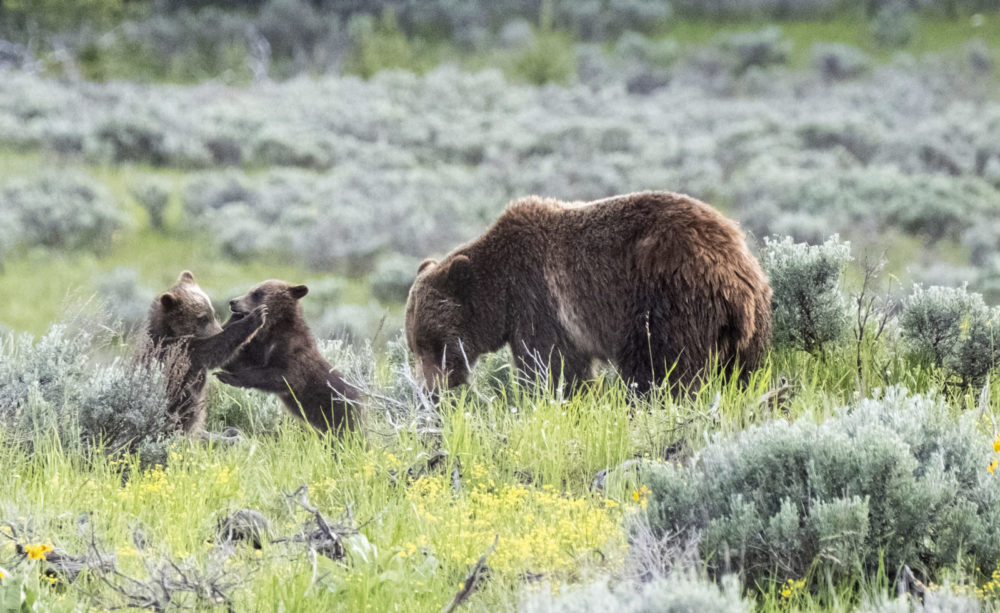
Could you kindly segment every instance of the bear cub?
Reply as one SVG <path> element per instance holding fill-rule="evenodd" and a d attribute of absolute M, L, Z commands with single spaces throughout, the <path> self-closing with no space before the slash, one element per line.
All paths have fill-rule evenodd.
<path fill-rule="evenodd" d="M 202 432 L 205 419 L 205 390 L 207 370 L 221 365 L 256 334 L 266 320 L 266 307 L 255 309 L 237 325 L 223 329 L 216 319 L 209 296 L 198 286 L 191 271 L 183 271 L 174 286 L 156 298 L 151 306 L 146 331 L 151 345 L 146 356 L 163 364 L 168 380 L 168 413 L 186 433 L 195 434 Z"/>
<path fill-rule="evenodd" d="M 309 291 L 305 285 L 291 285 L 281 280 L 269 280 L 256 285 L 248 294 L 230 301 L 231 318 L 225 327 L 238 326 L 257 309 L 267 307 L 267 320 L 254 339 L 223 365 L 223 371 L 215 373 L 218 379 L 232 386 L 257 389 L 277 395 L 290 413 L 303 419 L 319 430 L 340 432 L 357 428 L 360 415 L 359 391 L 343 380 L 342 375 L 323 358 L 304 319 L 299 302 Z"/>
<path fill-rule="evenodd" d="M 752 254 L 738 225 L 710 206 L 686 195 L 664 192 L 642 192 L 586 203 L 570 203 L 534 196 L 514 201 L 484 235 L 452 251 L 441 261 L 423 261 L 409 293 L 405 317 L 405 336 L 428 386 L 433 389 L 442 379 L 449 385 L 463 384 L 476 357 L 508 344 L 520 368 L 545 379 L 550 362 L 555 379 L 562 375 L 569 388 L 590 376 L 594 361 L 611 361 L 640 394 L 662 380 L 683 388 L 696 380 L 705 367 L 715 362 L 729 374 L 738 368 L 743 378 L 760 364 L 771 339 L 771 291 L 767 277 Z"/>

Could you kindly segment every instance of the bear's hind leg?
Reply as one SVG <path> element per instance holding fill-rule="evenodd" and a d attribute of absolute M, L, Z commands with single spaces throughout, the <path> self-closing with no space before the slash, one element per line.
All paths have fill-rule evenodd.
<path fill-rule="evenodd" d="M 659 292 L 641 294 L 635 302 L 626 326 L 626 337 L 615 361 L 623 379 L 639 394 L 644 394 L 669 376 L 672 385 L 687 385 L 696 373 L 692 370 L 693 359 L 692 351 L 697 348 L 686 346 L 684 330 L 672 331 L 669 324 L 680 320 L 676 313 L 670 313 L 666 301 Z"/>

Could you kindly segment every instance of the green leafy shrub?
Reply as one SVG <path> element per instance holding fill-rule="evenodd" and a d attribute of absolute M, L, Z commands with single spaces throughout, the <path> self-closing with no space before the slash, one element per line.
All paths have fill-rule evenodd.
<path fill-rule="evenodd" d="M 400 68 L 416 71 L 415 59 L 417 55 L 406 34 L 400 29 L 394 13 L 390 11 L 377 20 L 369 16 L 360 16 L 349 23 L 349 32 L 353 41 L 353 48 L 347 59 L 345 66 L 345 72 L 369 79 L 380 71 L 393 68 Z"/>
<path fill-rule="evenodd" d="M 520 49 L 514 57 L 508 72 L 512 77 L 538 85 L 549 83 L 568 83 L 576 76 L 577 62 L 571 39 L 563 33 L 552 31 L 538 32 L 530 44 Z"/>
<path fill-rule="evenodd" d="M 904 388 L 888 388 L 880 399 L 866 399 L 819 424 L 807 418 L 792 423 L 778 421 L 749 429 L 733 437 L 718 436 L 688 463 L 650 465 L 643 476 L 652 493 L 645 517 L 656 535 L 700 532 L 699 554 L 716 574 L 728 568 L 740 573 L 746 585 L 762 585 L 791 576 L 873 576 L 883 562 L 890 574 L 905 564 L 926 580 L 935 578 L 938 571 L 960 565 L 992 568 L 1000 558 L 1000 481 L 986 470 L 991 452 L 991 440 L 976 428 L 973 418 L 953 419 L 941 399 L 909 394 Z"/>
<path fill-rule="evenodd" d="M 520 608 L 521 613 L 600 613 L 611 611 L 618 613 L 643 613 L 647 612 L 670 613 L 684 613 L 696 611 L 700 613 L 729 613 L 750 612 L 751 604 L 740 597 L 738 584 L 734 581 L 724 581 L 722 587 L 712 582 L 671 575 L 667 578 L 654 581 L 646 585 L 636 586 L 628 584 L 612 587 L 606 581 L 598 581 L 583 587 L 571 588 L 554 597 L 549 590 L 544 590 L 525 599 Z"/>
<path fill-rule="evenodd" d="M 847 327 L 846 303 L 839 287 L 846 264 L 850 261 L 850 243 L 841 242 L 836 234 L 821 245 L 815 246 L 794 242 L 789 236 L 782 239 L 766 238 L 761 254 L 761 262 L 770 279 L 772 289 L 773 329 L 774 343 L 813 352 L 820 351 L 825 344 L 841 339 Z"/>
<path fill-rule="evenodd" d="M 926 362 L 945 368 L 949 373 L 957 376 L 966 384 L 978 384 L 1000 359 L 1000 344 L 993 327 L 1000 325 L 1000 309 L 987 307 L 980 294 L 969 292 L 964 288 L 953 288 L 934 286 L 927 288 L 915 286 L 913 292 L 904 300 L 900 323 L 902 335 L 914 353 Z"/>

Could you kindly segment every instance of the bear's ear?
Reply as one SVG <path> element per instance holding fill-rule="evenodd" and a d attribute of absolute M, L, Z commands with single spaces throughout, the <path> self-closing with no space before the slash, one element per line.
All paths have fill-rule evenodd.
<path fill-rule="evenodd" d="M 290 295 L 296 300 L 298 300 L 305 296 L 308 292 L 308 287 L 305 285 L 299 285 L 295 286 L 290 286 L 289 291 Z"/>
<path fill-rule="evenodd" d="M 446 272 L 446 277 L 448 285 L 456 294 L 461 295 L 467 291 L 474 279 L 474 271 L 471 261 L 467 255 L 459 255 L 454 257 L 448 265 Z"/>
<path fill-rule="evenodd" d="M 192 272 L 188 270 L 184 270 L 181 274 L 179 278 L 179 282 L 194 282 L 194 276 Z"/>
<path fill-rule="evenodd" d="M 438 261 L 432 258 L 427 258 L 420 263 L 417 270 L 418 275 L 426 269 L 431 266 L 436 264 Z"/>
<path fill-rule="evenodd" d="M 168 292 L 163 294 L 159 297 L 159 301 L 162 306 L 165 310 L 170 310 L 176 307 L 179 302 L 177 298 L 174 294 Z"/>

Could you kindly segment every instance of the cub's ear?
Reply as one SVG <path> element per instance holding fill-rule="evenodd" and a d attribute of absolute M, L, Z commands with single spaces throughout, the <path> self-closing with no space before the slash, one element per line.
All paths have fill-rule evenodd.
<path fill-rule="evenodd" d="M 194 276 L 192 272 L 188 270 L 184 270 L 181 274 L 179 278 L 179 282 L 194 282 Z"/>
<path fill-rule="evenodd" d="M 431 258 L 427 258 L 420 263 L 417 270 L 418 275 L 426 269 L 431 266 L 437 264 L 437 260 Z"/>
<path fill-rule="evenodd" d="M 475 275 L 471 261 L 468 256 L 462 255 L 457 255 L 448 264 L 446 272 L 447 283 L 455 293 L 461 295 L 468 289 L 475 279 Z"/>
<path fill-rule="evenodd" d="M 169 292 L 163 294 L 159 297 L 159 301 L 162 306 L 165 310 L 170 310 L 176 307 L 179 303 L 179 301 L 175 295 Z"/>
<path fill-rule="evenodd" d="M 296 300 L 298 300 L 307 295 L 308 291 L 308 287 L 305 285 L 299 285 L 295 286 L 290 286 L 289 291 L 290 295 Z"/>

